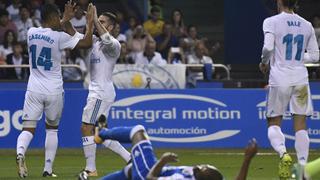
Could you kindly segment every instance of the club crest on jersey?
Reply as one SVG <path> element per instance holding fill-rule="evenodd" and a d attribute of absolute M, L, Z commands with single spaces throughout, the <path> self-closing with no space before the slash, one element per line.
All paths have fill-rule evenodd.
<path fill-rule="evenodd" d="M 99 57 L 95 57 L 92 53 L 90 59 L 90 63 L 94 63 L 92 64 L 96 63 L 100 63 L 101 61 Z"/>

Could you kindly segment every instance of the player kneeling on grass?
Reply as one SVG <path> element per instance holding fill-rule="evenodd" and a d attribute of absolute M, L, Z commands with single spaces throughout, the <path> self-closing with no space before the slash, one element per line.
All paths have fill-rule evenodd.
<path fill-rule="evenodd" d="M 161 158 L 157 160 L 152 146 L 144 127 L 140 125 L 132 127 L 117 127 L 110 129 L 102 129 L 95 137 L 95 142 L 99 144 L 100 143 L 107 139 L 112 139 L 124 143 L 132 143 L 133 146 L 131 152 L 132 163 L 129 164 L 120 171 L 109 174 L 102 178 L 102 180 L 123 180 L 132 179 L 137 180 L 150 179 L 148 180 L 157 179 L 168 179 L 172 180 L 176 179 L 197 180 L 220 180 L 225 179 L 218 169 L 211 165 L 183 166 L 166 166 L 167 163 L 176 162 L 178 161 L 176 153 L 164 153 Z M 253 139 L 245 150 L 245 157 L 241 169 L 236 179 L 239 180 L 245 180 L 246 178 L 249 166 L 251 160 L 257 152 L 257 145 L 255 140 Z M 79 176 L 79 180 L 85 180 L 89 179 L 82 172 Z"/>

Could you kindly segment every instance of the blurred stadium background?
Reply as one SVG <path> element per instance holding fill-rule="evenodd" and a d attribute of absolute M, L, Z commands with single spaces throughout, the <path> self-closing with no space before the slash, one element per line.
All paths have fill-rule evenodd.
<path fill-rule="evenodd" d="M 242 150 L 250 138 L 255 137 L 261 149 L 251 166 L 248 180 L 276 179 L 277 164 L 278 160 L 277 155 L 270 150 L 264 113 L 267 78 L 260 73 L 258 67 L 263 41 L 262 24 L 263 20 L 276 12 L 275 0 L 182 0 L 93 0 L 99 12 L 108 11 L 116 12 L 120 24 L 115 33 L 122 46 L 122 51 L 114 72 L 114 82 L 117 88 L 117 98 L 108 118 L 109 126 L 144 124 L 159 154 L 168 150 L 178 153 L 180 157 L 180 164 L 210 163 L 218 167 L 230 179 L 236 175 L 242 159 Z M 16 179 L 15 152 L 16 139 L 22 127 L 21 122 L 22 110 L 28 75 L 28 55 L 26 49 L 26 32 L 30 27 L 39 26 L 41 21 L 40 10 L 43 3 L 56 3 L 62 11 L 66 0 L 0 0 L 0 179 Z M 77 173 L 84 167 L 80 130 L 82 110 L 86 101 L 88 80 L 87 51 L 66 51 L 62 60 L 64 64 L 63 71 L 65 94 L 65 106 L 59 134 L 59 148 L 54 169 L 61 179 L 75 179 Z M 308 130 L 311 141 L 310 160 L 319 157 L 320 129 L 320 71 L 319 64 L 307 64 L 315 112 L 308 122 Z M 40 179 L 43 164 L 44 126 L 43 121 L 38 125 L 36 136 L 30 146 L 32 149 L 28 154 L 27 160 L 31 179 Z M 320 42 L 320 0 L 304 0 L 299 3 L 298 14 L 312 22 Z M 100 148 L 97 154 L 97 166 L 100 175 L 121 168 L 124 162 L 106 149 Z M 78 0 L 79 10 L 72 22 L 78 31 L 83 31 L 85 24 L 84 11 L 90 0 Z M 139 52 L 154 53 L 159 52 L 162 57 L 159 64 L 139 64 Z M 289 149 L 294 147 L 291 117 L 286 116 L 283 125 Z M 149 19 L 159 15 L 155 26 L 145 24 Z M 150 37 L 156 41 L 155 49 L 148 42 Z M 156 14 L 151 14 L 150 9 L 156 9 Z"/>

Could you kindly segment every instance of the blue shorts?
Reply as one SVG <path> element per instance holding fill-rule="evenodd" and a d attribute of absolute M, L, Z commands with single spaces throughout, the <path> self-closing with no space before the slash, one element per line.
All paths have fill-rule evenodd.
<path fill-rule="evenodd" d="M 151 144 L 150 141 L 146 140 L 145 141 L 141 141 L 134 146 L 131 151 L 132 161 L 133 159 L 132 174 L 132 179 L 135 180 L 145 180 L 147 175 L 153 166 L 157 161 L 156 157 L 155 155 Z"/>

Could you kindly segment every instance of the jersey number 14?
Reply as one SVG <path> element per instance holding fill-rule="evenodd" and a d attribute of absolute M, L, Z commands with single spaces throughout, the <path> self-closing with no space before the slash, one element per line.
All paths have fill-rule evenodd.
<path fill-rule="evenodd" d="M 286 44 L 286 60 L 292 60 L 292 56 L 293 46 L 295 44 L 297 44 L 297 51 L 295 56 L 295 60 L 300 61 L 302 56 L 303 48 L 304 36 L 301 34 L 299 34 L 294 37 L 293 34 L 287 34 L 287 35 L 283 37 L 283 44 Z"/>
<path fill-rule="evenodd" d="M 45 71 L 50 71 L 53 64 L 51 60 L 51 48 L 45 47 L 42 48 L 38 58 L 36 58 L 36 55 L 37 45 L 31 45 L 29 48 L 31 54 L 32 62 L 32 67 L 33 69 L 37 69 L 37 66 L 43 66 Z"/>

